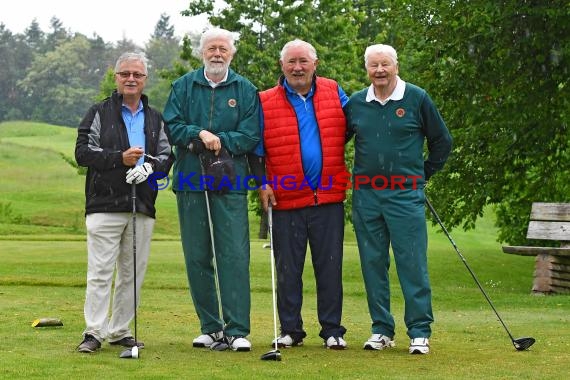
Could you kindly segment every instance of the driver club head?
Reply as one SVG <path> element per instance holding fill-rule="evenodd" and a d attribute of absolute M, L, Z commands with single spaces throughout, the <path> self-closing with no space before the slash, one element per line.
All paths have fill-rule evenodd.
<path fill-rule="evenodd" d="M 526 350 L 530 347 L 535 343 L 535 339 L 531 337 L 524 337 L 516 339 L 513 340 L 513 344 L 516 350 L 518 351 L 522 351 Z"/>
<path fill-rule="evenodd" d="M 120 358 L 134 359 L 138 359 L 139 357 L 139 347 L 135 346 L 131 348 L 129 348 L 127 349 L 122 352 L 121 351 Z"/>
<path fill-rule="evenodd" d="M 261 360 L 268 361 L 281 361 L 281 355 L 280 351 L 276 349 L 277 350 L 272 350 L 264 354 L 260 357 Z"/>
<path fill-rule="evenodd" d="M 229 345 L 224 341 L 226 340 L 220 340 L 222 341 L 217 341 L 211 344 L 210 349 L 214 351 L 224 351 L 228 349 L 229 347 Z"/>

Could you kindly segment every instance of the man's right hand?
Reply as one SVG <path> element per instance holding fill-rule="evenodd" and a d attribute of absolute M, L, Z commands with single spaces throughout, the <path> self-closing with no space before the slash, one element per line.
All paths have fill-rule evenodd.
<path fill-rule="evenodd" d="M 131 147 L 122 153 L 122 156 L 123 164 L 128 167 L 132 167 L 136 165 L 139 159 L 143 156 L 144 152 L 144 150 L 140 147 Z"/>
<path fill-rule="evenodd" d="M 268 184 L 264 184 L 264 185 L 258 188 L 258 191 L 261 203 L 263 207 L 266 212 L 268 211 L 268 206 L 270 203 L 272 207 L 276 206 L 277 204 L 274 193 L 272 189 Z"/>
<path fill-rule="evenodd" d="M 212 133 L 206 130 L 202 130 L 199 134 L 199 137 L 204 144 L 204 145 L 206 149 L 215 151 L 215 154 L 218 155 L 219 151 L 222 147 L 221 142 L 219 137 Z"/>

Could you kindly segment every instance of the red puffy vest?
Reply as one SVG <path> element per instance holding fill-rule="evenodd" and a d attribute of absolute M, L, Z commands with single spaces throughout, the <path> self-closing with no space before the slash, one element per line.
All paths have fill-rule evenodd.
<path fill-rule="evenodd" d="M 344 153 L 346 122 L 338 94 L 338 86 L 335 81 L 321 77 L 316 77 L 316 81 L 313 102 L 322 146 L 323 164 L 320 185 L 314 192 L 305 179 L 302 163 L 298 125 L 294 109 L 287 99 L 284 87 L 280 85 L 260 93 L 260 97 L 264 119 L 264 142 L 267 174 L 269 183 L 275 194 L 277 202 L 275 209 L 280 210 L 294 209 L 328 203 L 342 202 L 345 198 L 346 181 L 341 181 L 341 174 L 346 172 Z"/>

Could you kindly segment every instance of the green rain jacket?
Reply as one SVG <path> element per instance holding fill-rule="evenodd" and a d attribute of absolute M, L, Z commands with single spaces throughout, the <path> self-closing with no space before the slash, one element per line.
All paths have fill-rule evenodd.
<path fill-rule="evenodd" d="M 174 147 L 175 160 L 172 185 L 174 191 L 203 191 L 200 181 L 202 173 L 198 156 L 187 148 L 192 139 L 198 139 L 200 130 L 207 130 L 219 137 L 223 146 L 227 149 L 233 158 L 237 179 L 231 192 L 246 193 L 248 169 L 246 153 L 254 149 L 260 139 L 259 114 L 259 100 L 256 88 L 250 81 L 229 69 L 227 80 L 214 88 L 210 86 L 204 75 L 203 67 L 185 75 L 174 81 L 163 114 L 166 125 L 165 129 L 170 142 Z"/>

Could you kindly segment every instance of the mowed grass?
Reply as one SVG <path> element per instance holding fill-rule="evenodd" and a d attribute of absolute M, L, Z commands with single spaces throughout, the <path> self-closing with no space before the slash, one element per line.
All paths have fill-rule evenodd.
<path fill-rule="evenodd" d="M 263 362 L 258 357 L 271 349 L 273 326 L 269 250 L 261 247 L 266 241 L 252 239 L 251 264 L 251 339 L 254 350 L 249 353 L 217 352 L 191 348 L 191 340 L 201 332 L 189 294 L 182 252 L 178 238 L 176 206 L 171 191 L 159 193 L 157 226 L 138 316 L 138 334 L 147 346 L 137 361 L 117 358 L 122 349 L 104 344 L 99 354 L 87 355 L 74 352 L 84 327 L 83 312 L 86 264 L 83 218 L 83 177 L 60 155 L 65 149 L 72 158 L 76 130 L 33 123 L 1 123 L 0 128 L 0 168 L 4 174 L 0 191 L 0 330 L 0 378 L 51 379 L 81 378 L 140 379 L 248 378 L 359 379 L 381 378 L 400 379 L 422 378 L 429 379 L 560 379 L 568 377 L 568 353 L 570 349 L 570 298 L 566 296 L 531 296 L 533 258 L 503 254 L 497 241 L 491 212 L 479 222 L 476 231 L 452 231 L 454 239 L 515 337 L 532 336 L 538 341 L 529 351 L 518 352 L 450 244 L 437 226 L 430 226 L 429 260 L 435 319 L 433 326 L 432 350 L 428 356 L 412 356 L 407 353 L 408 342 L 403 321 L 403 301 L 394 266 L 391 270 L 392 308 L 397 324 L 396 349 L 379 352 L 364 351 L 361 346 L 370 334 L 370 322 L 356 245 L 349 225 L 344 260 L 344 322 L 349 350 L 340 352 L 323 349 L 316 314 L 315 284 L 309 257 L 305 267 L 303 316 L 308 336 L 303 347 L 282 350 L 282 362 Z M 41 317 L 58 317 L 65 325 L 58 328 L 32 328 L 31 321 Z M 257 220 L 252 216 L 251 229 L 257 231 Z"/>
<path fill-rule="evenodd" d="M 532 261 L 510 257 L 476 243 L 469 244 L 460 236 L 461 244 L 470 246 L 469 258 L 502 316 L 516 337 L 530 335 L 538 340 L 530 351 L 516 352 L 505 332 L 455 254 L 438 233 L 432 240 L 430 263 L 436 321 L 433 326 L 432 351 L 428 356 L 409 356 L 403 321 L 403 303 L 396 276 L 392 270 L 392 307 L 397 323 L 396 349 L 374 353 L 360 349 L 370 333 L 370 324 L 356 247 L 352 244 L 346 244 L 344 266 L 344 324 L 347 328 L 348 350 L 340 352 L 323 349 L 316 317 L 315 288 L 310 261 L 306 265 L 303 315 L 308 336 L 303 347 L 282 350 L 282 362 L 262 362 L 258 357 L 271 349 L 269 345 L 273 335 L 269 251 L 262 248 L 263 241 L 252 241 L 251 266 L 252 304 L 251 319 L 253 351 L 249 353 L 217 352 L 191 348 L 191 339 L 199 334 L 199 325 L 189 296 L 180 244 L 176 241 L 154 241 L 138 316 L 138 336 L 146 345 L 139 360 L 122 360 L 118 358 L 121 349 L 104 344 L 102 351 L 91 356 L 74 352 L 84 327 L 83 310 L 85 275 L 85 243 L 81 241 L 0 241 L 0 301 L 2 305 L 2 322 L 0 329 L 1 378 L 127 378 L 170 379 L 206 377 L 236 379 L 300 378 L 317 379 L 417 378 L 436 379 L 478 378 L 525 379 L 566 378 L 570 343 L 568 329 L 569 310 L 567 296 L 536 297 L 529 294 Z M 31 321 L 41 317 L 58 317 L 65 323 L 62 328 L 32 328 Z"/>

